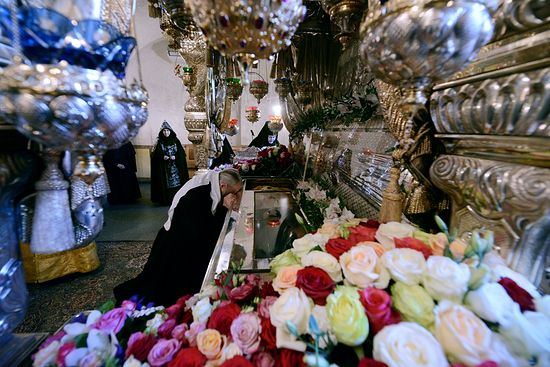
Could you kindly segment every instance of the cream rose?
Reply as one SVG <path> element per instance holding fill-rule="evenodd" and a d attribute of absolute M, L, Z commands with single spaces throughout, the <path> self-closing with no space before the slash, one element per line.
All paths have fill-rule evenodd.
<path fill-rule="evenodd" d="M 206 356 L 210 360 L 214 360 L 219 358 L 227 340 L 225 335 L 221 335 L 217 330 L 213 329 L 206 329 L 198 334 L 196 339 L 197 347 L 202 354 Z"/>
<path fill-rule="evenodd" d="M 505 327 L 500 327 L 500 334 L 504 337 L 509 348 L 518 355 L 530 358 L 535 356 L 543 359 L 550 354 L 550 318 L 539 312 L 535 312 L 527 311 L 522 314 L 517 312 L 513 321 Z"/>
<path fill-rule="evenodd" d="M 382 257 L 382 263 L 387 270 L 389 271 L 391 276 L 394 280 L 399 281 L 408 285 L 412 285 L 419 284 L 426 269 L 426 262 L 422 253 L 412 249 L 406 248 L 402 248 L 398 249 L 395 249 L 385 252 Z"/>
<path fill-rule="evenodd" d="M 465 299 L 465 305 L 481 318 L 487 321 L 500 324 L 502 326 L 508 326 L 515 317 L 515 314 L 519 312 L 519 305 L 514 302 L 509 296 L 503 287 L 497 283 L 487 283 L 476 290 L 468 292 Z"/>
<path fill-rule="evenodd" d="M 301 259 L 314 248 L 318 246 L 323 248 L 328 241 L 330 236 L 320 233 L 314 234 L 307 234 L 300 238 L 293 241 L 293 247 L 292 252 Z"/>
<path fill-rule="evenodd" d="M 293 287 L 284 292 L 273 304 L 270 308 L 270 319 L 273 325 L 278 328 L 282 327 L 286 329 L 286 322 L 289 321 L 293 323 L 300 334 L 306 333 L 307 331 L 309 319 L 313 306 L 312 302 L 303 291 L 297 288 Z"/>
<path fill-rule="evenodd" d="M 423 286 L 431 297 L 438 301 L 443 299 L 447 299 L 457 303 L 461 303 L 464 295 L 468 289 L 468 284 L 470 277 L 470 270 L 468 266 L 464 264 L 458 264 L 448 257 L 436 256 L 430 256 L 426 262 L 426 269 L 422 277 Z"/>
<path fill-rule="evenodd" d="M 302 260 L 302 264 L 304 267 L 311 266 L 315 266 L 327 272 L 333 281 L 337 283 L 343 280 L 341 267 L 338 261 L 335 257 L 330 254 L 326 252 L 314 250 L 307 254 Z"/>
<path fill-rule="evenodd" d="M 411 237 L 416 228 L 410 225 L 404 223 L 394 222 L 388 222 L 380 225 L 376 233 L 375 237 L 377 241 L 383 245 L 386 249 L 390 249 L 395 248 L 394 238 L 398 238 Z"/>
<path fill-rule="evenodd" d="M 376 334 L 373 341 L 373 355 L 374 359 L 385 363 L 390 367 L 422 367 L 426 366 L 441 367 L 449 366 L 441 346 L 431 333 L 421 326 L 415 323 L 409 322 L 401 322 L 401 323 L 384 327 L 381 331 Z"/>
<path fill-rule="evenodd" d="M 208 297 L 205 297 L 198 301 L 192 308 L 193 320 L 198 323 L 205 323 L 211 315 L 212 311 L 212 306 Z"/>
<path fill-rule="evenodd" d="M 463 306 L 455 304 L 444 299 L 435 309 L 435 335 L 447 354 L 462 363 L 469 365 L 476 365 L 488 360 L 494 361 L 498 363 L 505 363 L 511 356 L 507 349 L 501 346 L 497 346 L 498 339 L 495 339 L 492 331 L 472 312 Z M 515 364 L 507 365 L 505 366 L 512 366 Z"/>
<path fill-rule="evenodd" d="M 325 222 L 322 226 L 317 232 L 317 233 L 321 234 L 326 235 L 330 238 L 328 239 L 334 239 L 340 237 L 340 227 L 338 224 L 329 222 Z"/>
<path fill-rule="evenodd" d="M 372 241 L 364 241 L 356 244 L 357 245 L 362 245 L 370 247 L 374 249 L 378 257 L 381 257 L 386 251 L 386 249 L 380 243 Z"/>
<path fill-rule="evenodd" d="M 549 318 L 550 318 L 550 295 L 546 295 L 534 300 L 537 312 L 540 312 L 544 314 Z"/>
<path fill-rule="evenodd" d="M 280 269 L 272 283 L 274 290 L 281 294 L 286 291 L 286 290 L 295 286 L 297 277 L 297 272 L 304 268 L 299 265 L 290 265 Z"/>
<path fill-rule="evenodd" d="M 356 286 L 363 289 L 372 286 L 379 288 L 387 288 L 390 279 L 389 274 L 382 264 L 382 262 L 372 247 L 363 245 L 356 245 L 348 251 L 340 256 L 339 261 L 343 271 L 346 283 Z"/>

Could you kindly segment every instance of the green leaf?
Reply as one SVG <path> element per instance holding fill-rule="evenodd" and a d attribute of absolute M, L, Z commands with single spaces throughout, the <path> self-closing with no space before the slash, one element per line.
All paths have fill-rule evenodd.
<path fill-rule="evenodd" d="M 83 348 L 87 347 L 87 341 L 88 333 L 84 333 L 86 334 L 81 334 L 75 337 L 74 341 L 76 346 L 76 348 Z"/>
<path fill-rule="evenodd" d="M 115 308 L 115 303 L 113 300 L 109 300 L 99 307 L 98 310 L 103 314 Z"/>

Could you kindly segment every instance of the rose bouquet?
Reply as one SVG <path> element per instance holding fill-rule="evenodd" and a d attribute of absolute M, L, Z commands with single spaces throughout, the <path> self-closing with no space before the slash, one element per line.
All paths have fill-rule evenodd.
<path fill-rule="evenodd" d="M 271 278 L 262 282 L 258 276 L 239 274 L 237 265 L 217 276 L 215 283 L 193 296 L 184 296 L 168 308 L 142 305 L 135 299 L 126 301 L 118 308 L 108 307 L 77 316 L 44 343 L 34 357 L 34 366 L 161 366 L 174 367 L 197 366 L 237 366 L 400 367 L 429 366 L 476 367 L 550 366 L 550 296 L 541 296 L 526 278 L 505 266 L 503 260 L 492 252 L 492 232 L 476 230 L 468 240 L 456 238 L 439 219 L 442 233 L 428 234 L 408 224 L 392 222 L 381 224 L 375 221 L 353 218 L 342 210 L 339 215 L 329 219 L 325 209 L 325 223 L 316 231 L 294 241 L 292 247 L 271 261 Z M 321 189 L 308 190 L 311 200 L 325 200 Z"/>
<path fill-rule="evenodd" d="M 315 234 L 310 234 L 294 242 L 293 248 L 278 256 L 272 261 L 273 287 L 280 294 L 270 310 L 273 323 L 277 329 L 277 346 L 305 352 L 304 360 L 313 366 L 346 365 L 377 366 L 550 366 L 550 337 L 549 296 L 541 296 L 526 278 L 505 266 L 503 260 L 492 252 L 492 232 L 475 231 L 468 243 L 454 238 L 440 220 L 443 233 L 428 234 L 404 223 L 381 224 L 355 219 L 338 225 L 328 222 Z"/>
<path fill-rule="evenodd" d="M 253 160 L 249 160 L 236 163 L 234 167 L 239 170 L 242 175 L 269 176 L 277 176 L 281 174 L 290 166 L 293 161 L 291 155 L 286 146 L 281 145 L 270 147 L 265 147 L 257 153 L 257 157 Z"/>

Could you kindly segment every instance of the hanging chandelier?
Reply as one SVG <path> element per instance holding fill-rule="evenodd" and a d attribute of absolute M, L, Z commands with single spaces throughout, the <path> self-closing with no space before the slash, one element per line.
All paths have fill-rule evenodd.
<path fill-rule="evenodd" d="M 257 106 L 250 106 L 246 108 L 245 114 L 246 120 L 252 123 L 253 123 L 258 121 L 260 117 L 260 111 Z"/>
<path fill-rule="evenodd" d="M 258 80 L 253 80 L 251 84 L 250 83 L 249 92 L 255 97 L 256 97 L 258 104 L 260 104 L 261 99 L 267 95 L 269 91 L 269 85 L 266 81 L 261 79 L 256 79 Z"/>
<path fill-rule="evenodd" d="M 240 97 L 242 93 L 243 87 L 239 78 L 229 77 L 231 78 L 226 78 L 227 86 L 227 92 L 226 92 L 228 97 L 232 102 L 236 102 Z"/>
<path fill-rule="evenodd" d="M 256 59 L 266 59 L 275 53 L 291 44 L 291 39 L 306 13 L 306 8 L 302 4 L 302 0 L 274 0 L 266 1 L 254 0 L 232 1 L 208 0 L 189 0 L 189 5 L 195 21 L 202 31 L 211 46 L 226 56 L 232 56 L 238 62 L 243 80 L 243 84 L 248 85 L 248 68 Z"/>

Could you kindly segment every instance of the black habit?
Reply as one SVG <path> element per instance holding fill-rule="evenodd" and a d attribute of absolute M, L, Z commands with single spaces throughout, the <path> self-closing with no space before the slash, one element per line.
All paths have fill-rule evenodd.
<path fill-rule="evenodd" d="M 233 162 L 233 158 L 235 154 L 227 138 L 228 137 L 224 137 L 222 149 L 222 151 L 218 157 L 214 158 L 210 167 L 212 169 L 221 165 L 226 164 L 232 164 Z"/>
<path fill-rule="evenodd" d="M 119 148 L 107 151 L 103 158 L 104 165 L 108 180 L 110 189 L 107 199 L 110 204 L 124 204 L 133 202 L 139 198 L 141 198 L 141 194 L 136 174 L 137 170 L 136 161 L 135 157 L 136 153 L 132 144 L 129 142 Z"/>
<path fill-rule="evenodd" d="M 267 146 L 271 146 L 278 145 L 279 143 L 277 137 L 275 138 L 274 142 L 270 144 L 268 139 L 269 135 L 276 135 L 278 134 L 273 134 L 269 128 L 268 127 L 268 122 L 267 120 L 264 124 L 264 125 L 258 134 L 251 142 L 248 147 L 252 147 L 252 146 L 260 148 Z"/>
<path fill-rule="evenodd" d="M 213 215 L 212 211 L 211 182 L 191 189 L 181 198 L 174 210 L 169 230 L 164 227 L 159 231 L 153 245 L 148 259 L 141 274 L 135 278 L 121 284 L 114 288 L 114 293 L 118 304 L 136 294 L 145 299 L 145 301 L 167 306 L 174 304 L 179 297 L 188 294 L 193 294 L 200 291 L 201 285 L 227 213 L 227 209 L 223 206 L 221 199 Z"/>
<path fill-rule="evenodd" d="M 176 134 L 172 129 L 163 124 L 163 126 L 159 132 L 157 142 L 151 154 L 151 200 L 155 203 L 162 205 L 170 205 L 175 194 L 189 179 L 185 151 Z M 167 138 L 162 132 L 167 129 L 171 132 Z"/>

